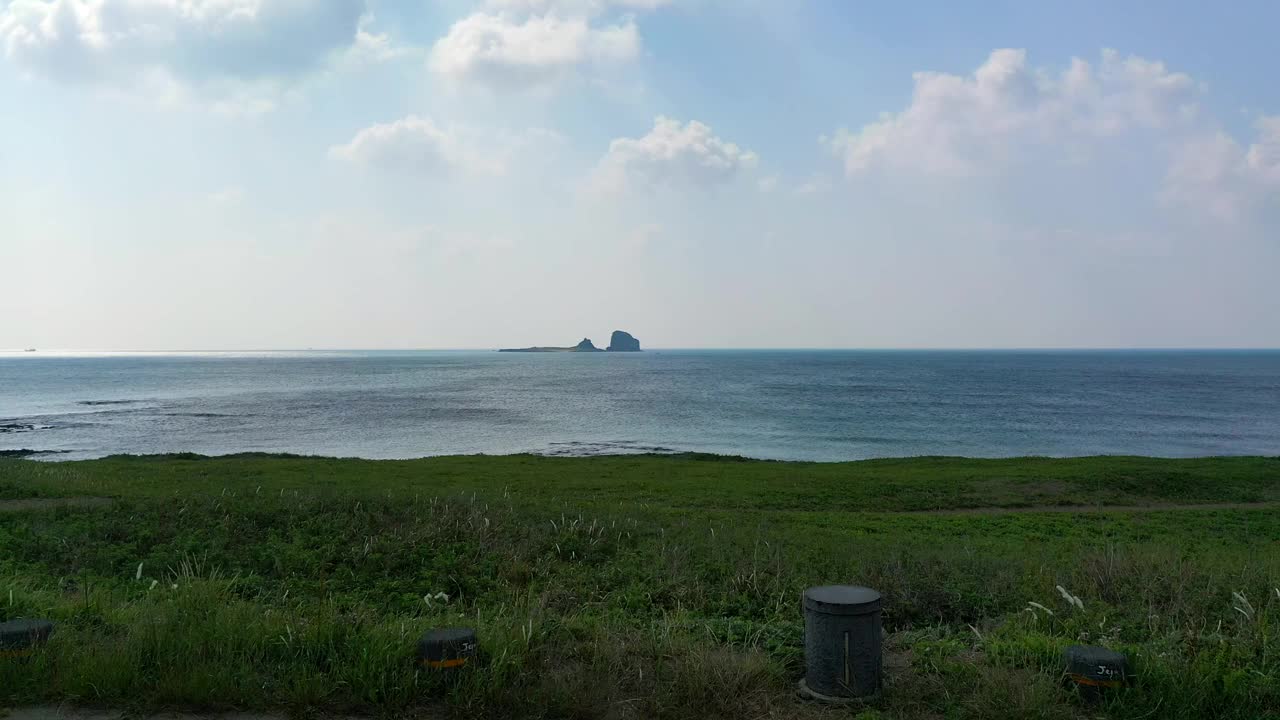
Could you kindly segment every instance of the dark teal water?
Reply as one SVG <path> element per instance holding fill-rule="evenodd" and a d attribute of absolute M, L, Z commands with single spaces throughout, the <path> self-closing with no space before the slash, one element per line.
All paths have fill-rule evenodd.
<path fill-rule="evenodd" d="M 77 458 L 119 453 L 271 451 L 394 459 L 439 454 L 527 452 L 581 454 L 653 451 L 700 451 L 766 458 L 828 460 L 921 455 L 976 456 L 1130 454 L 1185 456 L 1224 454 L 1280 455 L 1280 351 L 1040 351 L 651 351 L 639 354 L 500 354 L 492 352 L 306 353 L 51 357 L 19 353 L 0 356 L 0 448 L 69 451 L 49 458 Z"/>

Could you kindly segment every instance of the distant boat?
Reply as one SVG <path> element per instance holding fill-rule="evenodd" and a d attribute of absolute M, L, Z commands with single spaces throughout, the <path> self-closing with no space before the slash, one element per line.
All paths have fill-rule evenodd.
<path fill-rule="evenodd" d="M 25 352 L 34 352 L 38 351 L 34 348 L 28 348 L 23 351 Z"/>

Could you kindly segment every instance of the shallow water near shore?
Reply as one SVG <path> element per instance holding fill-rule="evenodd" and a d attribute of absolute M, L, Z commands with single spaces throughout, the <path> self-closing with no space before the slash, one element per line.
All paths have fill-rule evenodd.
<path fill-rule="evenodd" d="M 1280 455 L 1280 351 L 656 351 L 633 354 L 501 354 L 483 351 L 234 353 L 55 355 L 36 353 L 0 354 L 0 450 L 26 448 L 46 452 L 41 459 L 75 459 L 119 453 L 195 452 L 213 454 L 253 451 L 387 458 L 469 453 L 578 455 L 696 451 L 790 460 L 836 460 L 921 455 L 1001 456 L 1127 454 L 1177 457 L 1239 454 Z"/>

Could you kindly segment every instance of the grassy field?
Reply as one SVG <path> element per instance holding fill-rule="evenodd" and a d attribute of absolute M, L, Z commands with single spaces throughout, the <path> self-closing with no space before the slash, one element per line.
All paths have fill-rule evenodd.
<path fill-rule="evenodd" d="M 29 663 L 0 660 L 0 706 L 55 701 L 134 708 L 277 710 L 297 715 L 328 714 L 581 718 L 1280 718 L 1280 504 L 1280 458 L 1175 460 L 1119 458 L 977 460 L 930 458 L 827 464 L 759 462 L 700 456 L 608 458 L 462 457 L 396 462 L 253 456 L 163 456 L 60 463 L 0 459 L 0 619 L 45 616 L 60 623 L 52 643 Z M 867 584 L 884 592 L 887 639 L 886 693 L 874 707 L 832 710 L 796 700 L 793 685 L 803 672 L 800 594 L 806 586 L 831 583 Z M 1130 654 L 1137 682 L 1094 707 L 1061 682 L 1060 651 L 1076 642 L 1107 645 Z M 410 661 L 417 636 L 446 623 L 470 625 L 479 631 L 484 656 L 472 667 L 451 674 L 418 670 Z M 1083 599 L 1083 611 L 1063 599 L 1058 586 Z M 36 500 L 32 498 L 113 498 L 110 502 Z"/>

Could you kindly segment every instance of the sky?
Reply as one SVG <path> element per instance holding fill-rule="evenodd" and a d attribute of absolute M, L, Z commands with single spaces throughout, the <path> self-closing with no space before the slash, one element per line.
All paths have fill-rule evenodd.
<path fill-rule="evenodd" d="M 334 348 L 463 348 L 607 342 L 610 330 L 627 329 L 649 347 L 960 348 L 1015 347 L 1280 347 L 1280 57 L 1280 2 L 851 2 L 847 0 L 0 0 L 0 349 L 207 350 Z"/>

